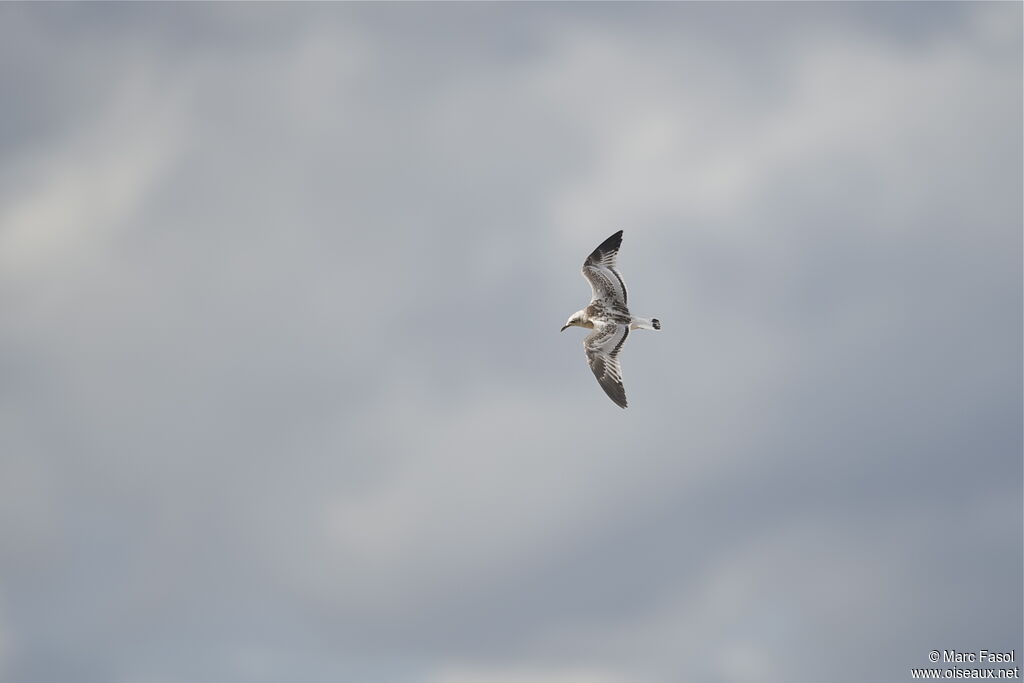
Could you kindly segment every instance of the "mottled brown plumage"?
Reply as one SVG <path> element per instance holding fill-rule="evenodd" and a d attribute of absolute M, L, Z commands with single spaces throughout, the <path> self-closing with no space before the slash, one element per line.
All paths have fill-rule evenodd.
<path fill-rule="evenodd" d="M 628 294 L 623 280 L 616 267 L 616 258 L 623 234 L 620 230 L 605 240 L 588 256 L 583 265 L 582 273 L 592 287 L 592 300 L 587 307 L 571 316 L 562 330 L 577 325 L 594 331 L 583 340 L 589 366 L 603 389 L 612 401 L 626 409 L 627 404 L 618 357 L 631 329 L 661 329 L 660 322 L 657 318 L 647 319 L 632 316 L 627 306 Z"/>

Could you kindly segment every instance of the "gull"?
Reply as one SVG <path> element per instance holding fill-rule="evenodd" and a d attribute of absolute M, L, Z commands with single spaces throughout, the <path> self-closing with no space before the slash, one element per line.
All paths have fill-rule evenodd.
<path fill-rule="evenodd" d="M 594 330 L 583 341 L 589 366 L 603 389 L 612 401 L 622 408 L 628 407 L 622 380 L 619 355 L 631 329 L 661 330 L 661 322 L 656 318 L 643 318 L 632 316 L 627 306 L 627 290 L 615 263 L 623 233 L 621 229 L 605 240 L 588 256 L 583 265 L 582 272 L 592 289 L 592 299 L 587 307 L 571 315 L 561 331 L 573 326 L 577 326 Z"/>

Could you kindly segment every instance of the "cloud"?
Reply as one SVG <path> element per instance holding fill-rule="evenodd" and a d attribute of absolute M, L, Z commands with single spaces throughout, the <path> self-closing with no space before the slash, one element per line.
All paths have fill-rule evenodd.
<path fill-rule="evenodd" d="M 481 683 L 611 683 L 625 679 L 597 672 L 577 671 L 548 671 L 514 670 L 508 671 L 502 670 L 452 669 L 430 679 L 431 683 L 466 683 L 470 682 Z"/>
<path fill-rule="evenodd" d="M 4 613 L 0 611 L 0 673 L 5 673 L 9 668 L 9 663 L 13 656 L 13 638 L 8 626 L 4 619 Z"/>
<path fill-rule="evenodd" d="M 4 89 L 31 82 L 1 138 L 0 177 L 22 179 L 0 195 L 0 272 L 7 284 L 0 332 L 0 559 L 13 680 L 239 680 L 551 681 L 670 680 L 860 680 L 902 674 L 938 643 L 1001 647 L 1019 637 L 1019 564 L 1020 446 L 1020 35 L 999 28 L 1021 11 L 1015 6 L 684 6 L 372 6 L 71 9 L 7 7 Z M 556 330 L 588 294 L 577 265 L 591 247 L 617 228 L 627 229 L 622 264 L 638 313 L 660 316 L 664 332 L 632 337 L 624 359 L 631 410 L 617 411 L 595 386 L 576 339 Z"/>
<path fill-rule="evenodd" d="M 98 115 L 88 111 L 80 129 L 23 160 L 26 177 L 18 194 L 5 203 L 0 219 L 0 271 L 8 278 L 23 279 L 43 268 L 52 269 L 69 266 L 68 259 L 78 259 L 110 242 L 112 231 L 127 229 L 172 160 L 182 132 L 181 126 L 175 119 L 173 97 L 161 94 L 154 83 L 147 83 L 143 72 L 130 77 L 106 109 Z"/>
<path fill-rule="evenodd" d="M 1017 72 L 1014 65 L 995 54 L 977 51 L 978 35 L 970 31 L 934 40 L 914 51 L 895 41 L 866 41 L 863 33 L 831 30 L 797 40 L 778 53 L 767 54 L 762 76 L 777 87 L 772 97 L 751 86 L 751 74 L 731 67 L 725 48 L 687 45 L 671 49 L 658 42 L 641 45 L 610 30 L 579 34 L 566 41 L 561 56 L 544 72 L 549 91 L 567 107 L 584 110 L 586 97 L 616 82 L 616 94 L 591 121 L 599 122 L 591 133 L 604 153 L 574 185 L 554 199 L 553 222 L 583 232 L 590 226 L 640 216 L 663 223 L 687 224 L 689 230 L 715 229 L 725 239 L 765 248 L 764 215 L 755 213 L 769 194 L 817 172 L 829 177 L 840 169 L 870 169 L 879 175 L 864 202 L 887 213 L 872 216 L 874 224 L 885 231 L 900 230 L 900 207 L 917 206 L 933 188 L 935 171 L 969 184 L 966 167 L 951 168 L 951 160 L 995 151 L 1001 132 L 1020 109 L 1012 93 L 997 85 Z M 1002 123 L 980 147 L 978 121 L 994 118 Z M 1009 160 L 995 159 L 1004 173 L 1013 173 Z M 573 83 L 573 89 L 558 89 L 561 83 Z"/>
<path fill-rule="evenodd" d="M 925 505 L 870 514 L 831 514 L 815 519 L 796 517 L 765 527 L 765 532 L 701 554 L 695 574 L 647 610 L 623 620 L 607 620 L 602 626 L 555 634 L 548 646 L 568 658 L 581 658 L 610 667 L 627 663 L 631 672 L 659 680 L 672 680 L 682 671 L 701 679 L 731 681 L 788 681 L 796 668 L 813 681 L 819 676 L 838 681 L 860 680 L 877 674 L 891 663 L 906 668 L 920 665 L 934 640 L 1000 638 L 998 623 L 1013 611 L 1002 596 L 957 592 L 966 575 L 981 576 L 969 558 L 974 552 L 991 552 L 989 530 L 1015 506 L 1015 495 L 1004 495 L 974 509 L 940 513 L 941 526 L 935 524 L 935 510 Z M 966 609 L 978 597 L 992 620 L 948 631 L 943 624 L 949 613 Z M 879 643 L 875 658 L 858 659 L 856 655 L 883 621 L 909 635 L 898 643 Z M 1009 550 L 991 555 L 992 562 L 984 571 L 987 580 L 1003 584 L 1016 570 Z M 950 562 L 948 575 L 934 581 L 920 578 L 919 568 L 940 561 Z M 956 554 L 941 546 L 948 537 L 971 538 L 958 545 Z M 837 668 L 836 658 L 847 663 Z"/>

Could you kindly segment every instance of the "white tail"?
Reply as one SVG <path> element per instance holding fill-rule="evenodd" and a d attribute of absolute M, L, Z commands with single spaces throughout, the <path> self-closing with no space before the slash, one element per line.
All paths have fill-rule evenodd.
<path fill-rule="evenodd" d="M 630 329 L 636 329 L 661 330 L 661 322 L 656 318 L 647 319 L 643 318 L 633 317 L 630 324 Z"/>

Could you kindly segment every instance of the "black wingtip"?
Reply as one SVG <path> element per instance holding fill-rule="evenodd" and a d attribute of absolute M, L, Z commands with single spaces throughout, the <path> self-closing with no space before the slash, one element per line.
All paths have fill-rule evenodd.
<path fill-rule="evenodd" d="M 599 379 L 599 383 L 606 394 L 618 407 L 625 409 L 627 406 L 627 401 L 624 389 L 621 385 L 610 381 L 603 381 Z"/>
<path fill-rule="evenodd" d="M 619 230 L 601 243 L 588 257 L 585 262 L 585 265 L 594 263 L 601 260 L 605 254 L 617 252 L 621 244 L 623 230 Z"/>
<path fill-rule="evenodd" d="M 625 396 L 623 395 L 618 396 L 613 394 L 612 392 L 606 390 L 606 393 L 613 403 L 622 409 L 626 409 L 628 405 Z"/>
<path fill-rule="evenodd" d="M 655 330 L 661 330 L 661 324 L 659 319 L 655 318 L 653 319 L 652 320 L 652 324 Z"/>
<path fill-rule="evenodd" d="M 607 238 L 597 249 L 617 249 L 621 244 L 623 234 L 623 230 L 620 230 Z"/>

